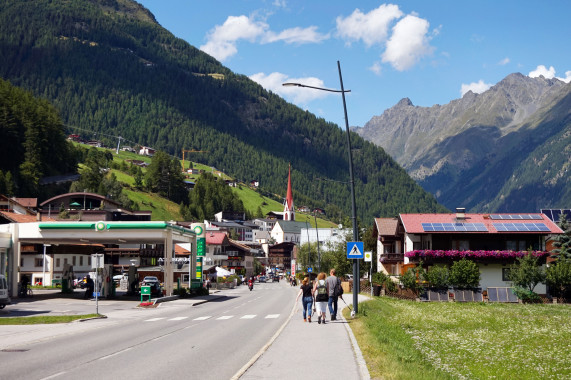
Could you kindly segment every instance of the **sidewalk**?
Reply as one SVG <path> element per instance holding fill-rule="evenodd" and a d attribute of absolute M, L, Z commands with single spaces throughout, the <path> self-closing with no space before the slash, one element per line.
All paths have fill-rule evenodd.
<path fill-rule="evenodd" d="M 314 378 L 337 378 L 349 380 L 356 379 L 371 379 L 362 355 L 350 328 L 340 312 L 346 304 L 339 300 L 338 320 L 330 322 L 328 312 L 326 325 L 317 323 L 317 316 L 311 323 L 303 322 L 300 301 L 295 307 L 289 320 L 282 326 L 283 330 L 278 331 L 270 344 L 259 352 L 257 357 L 244 367 L 233 379 L 248 380 L 271 379 L 298 379 L 303 377 Z M 347 304 L 352 305 L 352 295 L 346 293 L 345 300 Z M 369 298 L 359 294 L 359 303 Z"/>

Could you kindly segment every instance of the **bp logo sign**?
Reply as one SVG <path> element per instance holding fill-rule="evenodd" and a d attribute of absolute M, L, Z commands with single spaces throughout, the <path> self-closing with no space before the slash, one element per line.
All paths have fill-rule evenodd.
<path fill-rule="evenodd" d="M 203 228 L 200 226 L 198 225 L 194 227 L 193 230 L 194 231 L 196 235 L 201 235 L 203 232 Z"/>
<path fill-rule="evenodd" d="M 106 224 L 104 222 L 100 221 L 101 222 L 97 222 L 95 226 L 96 231 L 104 231 L 106 228 Z"/>

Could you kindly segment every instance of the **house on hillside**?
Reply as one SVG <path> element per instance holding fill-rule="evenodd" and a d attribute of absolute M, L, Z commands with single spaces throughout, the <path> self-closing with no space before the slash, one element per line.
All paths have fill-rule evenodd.
<path fill-rule="evenodd" d="M 544 214 L 466 214 L 463 209 L 457 209 L 456 214 L 400 214 L 398 218 L 377 218 L 375 221 L 378 232 L 377 247 L 379 270 L 391 275 L 402 275 L 407 269 L 422 261 L 428 268 L 435 264 L 451 265 L 454 261 L 465 257 L 477 263 L 481 274 L 480 286 L 484 291 L 489 287 L 511 287 L 508 277 L 509 266 L 530 249 L 545 262 L 548 255 L 546 243 L 550 236 L 564 232 Z M 536 288 L 536 293 L 546 293 L 546 286 L 540 283 Z"/>
<path fill-rule="evenodd" d="M 31 215 L 35 215 L 37 207 L 37 198 L 16 198 L 14 197 L 10 198 L 4 195 L 0 194 L 0 211 L 5 211 L 14 213 L 18 214 Z"/>
<path fill-rule="evenodd" d="M 155 149 L 149 147 L 143 146 L 139 151 L 138 155 L 150 156 L 150 157 L 154 156 L 155 152 L 156 152 Z"/>

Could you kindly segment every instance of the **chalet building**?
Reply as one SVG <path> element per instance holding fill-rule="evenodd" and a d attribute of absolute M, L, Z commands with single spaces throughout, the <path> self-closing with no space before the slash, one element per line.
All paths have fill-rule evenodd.
<path fill-rule="evenodd" d="M 68 219 L 74 220 L 93 221 L 151 221 L 151 211 L 129 211 L 121 208 L 120 204 L 113 200 L 94 193 L 75 192 L 59 195 L 49 199 L 40 204 L 40 213 L 42 218 L 49 217 L 58 220 L 60 212 L 62 210 L 66 212 Z"/>
<path fill-rule="evenodd" d="M 399 275 L 404 273 L 408 267 L 412 267 L 421 261 L 429 268 L 435 264 L 451 265 L 455 261 L 464 257 L 478 263 L 481 275 L 480 285 L 483 291 L 490 287 L 510 287 L 511 283 L 508 279 L 509 266 L 531 249 L 544 263 L 548 255 L 546 243 L 550 236 L 564 232 L 544 214 L 466 214 L 463 209 L 457 209 L 456 214 L 400 214 L 398 218 L 379 218 L 375 220 L 378 232 L 377 246 L 379 270 L 391 275 Z M 537 293 L 546 293 L 546 286 L 540 283 L 536 288 Z"/>
<path fill-rule="evenodd" d="M 291 260 L 295 258 L 296 252 L 296 244 L 291 242 L 282 242 L 269 247 L 269 251 L 266 266 L 272 268 L 277 268 L 283 271 L 289 271 L 291 267 Z"/>
<path fill-rule="evenodd" d="M 139 151 L 139 155 L 149 156 L 150 157 L 154 156 L 155 152 L 156 152 L 155 149 L 149 147 L 143 146 Z"/>

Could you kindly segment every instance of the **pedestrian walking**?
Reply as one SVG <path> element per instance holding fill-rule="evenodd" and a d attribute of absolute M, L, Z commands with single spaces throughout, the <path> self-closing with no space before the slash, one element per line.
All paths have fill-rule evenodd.
<path fill-rule="evenodd" d="M 302 299 L 303 311 L 303 316 L 304 322 L 308 322 L 311 323 L 311 314 L 313 302 L 312 286 L 309 283 L 309 278 L 305 277 L 302 281 L 302 285 L 300 286 L 300 290 L 297 296 L 296 300 L 296 304 L 301 295 Z"/>
<path fill-rule="evenodd" d="M 331 318 L 331 321 L 335 321 L 338 309 L 338 297 L 342 297 L 343 292 L 341 286 L 340 279 L 336 275 L 336 271 L 333 267 L 330 271 L 330 276 L 326 279 L 328 291 L 328 306 Z"/>
<path fill-rule="evenodd" d="M 92 297 L 93 296 L 94 288 L 94 284 L 93 279 L 91 279 L 90 275 L 87 275 L 86 278 L 86 282 L 85 286 L 86 290 L 84 295 L 84 299 L 87 299 Z"/>
<path fill-rule="evenodd" d="M 323 271 L 317 275 L 317 280 L 314 285 L 313 292 L 314 298 L 315 296 L 316 309 L 318 316 L 318 324 L 326 324 L 326 313 L 328 298 L 328 292 L 326 279 L 326 275 Z"/>

